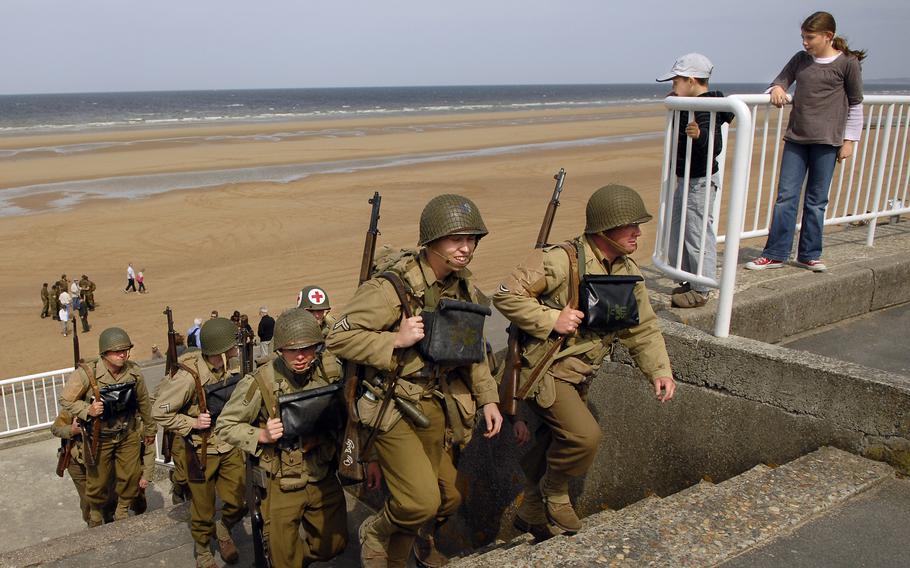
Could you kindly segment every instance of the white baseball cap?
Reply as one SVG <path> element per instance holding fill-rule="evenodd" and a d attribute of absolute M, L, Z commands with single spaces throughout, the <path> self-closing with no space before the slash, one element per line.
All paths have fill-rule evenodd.
<path fill-rule="evenodd" d="M 699 78 L 709 78 L 713 69 L 713 65 L 707 57 L 698 53 L 688 53 L 678 58 L 675 62 L 670 72 L 661 76 L 656 79 L 657 82 L 663 82 L 672 80 L 675 76 Z"/>

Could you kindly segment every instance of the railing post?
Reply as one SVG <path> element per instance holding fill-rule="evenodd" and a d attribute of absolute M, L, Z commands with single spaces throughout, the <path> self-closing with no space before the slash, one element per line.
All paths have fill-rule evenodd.
<path fill-rule="evenodd" d="M 884 182 L 885 172 L 893 120 L 895 104 L 891 103 L 888 108 L 882 142 L 882 150 L 879 156 L 879 161 L 876 176 L 875 190 L 873 199 L 872 210 L 876 215 L 869 220 L 868 230 L 866 240 L 866 246 L 870 247 L 874 246 L 874 239 L 880 204 L 881 194 Z M 881 129 L 882 126 L 880 122 L 877 128 Z"/>
<path fill-rule="evenodd" d="M 723 264 L 714 334 L 718 337 L 729 337 L 738 261 L 741 228 L 744 218 L 749 164 L 753 147 L 750 138 L 752 131 L 752 117 L 748 106 L 741 100 L 729 99 L 733 106 L 736 123 L 736 138 L 729 198 L 728 212 Z"/>

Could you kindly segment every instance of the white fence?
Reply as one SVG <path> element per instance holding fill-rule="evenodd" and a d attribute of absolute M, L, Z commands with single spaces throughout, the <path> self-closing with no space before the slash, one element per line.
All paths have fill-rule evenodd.
<path fill-rule="evenodd" d="M 787 110 L 770 106 L 770 95 L 736 95 L 725 98 L 666 98 L 668 109 L 657 242 L 653 256 L 654 265 L 672 278 L 720 289 L 714 335 L 728 336 L 740 239 L 767 236 L 773 209 Z M 910 183 L 910 96 L 869 96 L 864 99 L 864 130 L 853 156 L 835 168 L 824 225 L 851 223 L 867 225 L 866 245 L 873 246 L 877 219 L 910 213 L 908 190 Z M 689 111 L 706 111 L 711 113 L 709 148 L 713 146 L 713 128 L 717 112 L 733 112 L 735 138 L 731 141 L 724 136 L 724 153 L 718 158 L 720 169 L 717 175 L 717 194 L 712 204 L 713 228 L 718 243 L 724 243 L 721 281 L 713 274 L 704 274 L 702 253 L 695 268 L 683 269 L 681 254 L 685 221 L 692 140 L 687 138 L 681 211 L 674 211 L 672 204 L 678 181 L 676 174 L 677 136 L 680 120 L 688 120 Z M 670 249 L 674 216 L 678 216 L 677 250 Z M 705 222 L 699 235 L 703 251 L 709 228 Z M 721 217 L 725 220 L 725 232 L 721 232 Z"/>
<path fill-rule="evenodd" d="M 0 437 L 4 437 L 42 429 L 49 427 L 59 412 L 58 403 L 59 395 L 67 376 L 74 370 L 70 368 L 63 369 L 0 381 L 0 400 L 2 400 L 2 420 L 0 420 Z"/>

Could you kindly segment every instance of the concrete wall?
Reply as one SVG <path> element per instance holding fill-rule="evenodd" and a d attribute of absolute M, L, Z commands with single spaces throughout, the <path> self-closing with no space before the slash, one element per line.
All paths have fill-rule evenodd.
<path fill-rule="evenodd" d="M 674 401 L 660 405 L 655 399 L 644 376 L 632 366 L 628 354 L 619 349 L 614 363 L 606 363 L 590 388 L 589 402 L 605 433 L 597 460 L 589 473 L 572 488 L 580 514 L 587 515 L 605 508 L 620 508 L 653 493 L 664 497 L 706 478 L 717 483 L 761 463 L 783 464 L 821 446 L 830 445 L 892 464 L 904 473 L 910 473 L 910 384 L 909 378 L 739 337 L 719 339 L 685 325 L 663 321 L 664 332 L 679 387 Z M 461 457 L 459 481 L 466 499 L 461 518 L 446 530 L 453 547 L 473 547 L 515 534 L 510 525 L 523 479 L 517 461 L 524 450 L 516 446 L 509 430 L 492 442 L 477 436 Z"/>

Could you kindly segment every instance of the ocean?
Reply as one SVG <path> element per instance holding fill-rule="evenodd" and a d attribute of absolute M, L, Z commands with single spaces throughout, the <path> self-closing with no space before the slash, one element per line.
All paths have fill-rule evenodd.
<path fill-rule="evenodd" d="M 233 121 L 281 121 L 411 114 L 488 112 L 542 108 L 571 108 L 655 102 L 663 98 L 670 87 L 666 83 L 642 84 L 413 87 L 389 87 L 197 91 L 15 95 L 0 96 L 0 135 L 52 131 L 64 131 L 215 123 Z M 765 84 L 718 84 L 711 86 L 728 94 L 757 93 L 766 88 Z M 869 94 L 910 94 L 910 85 L 871 84 L 866 87 Z"/>

